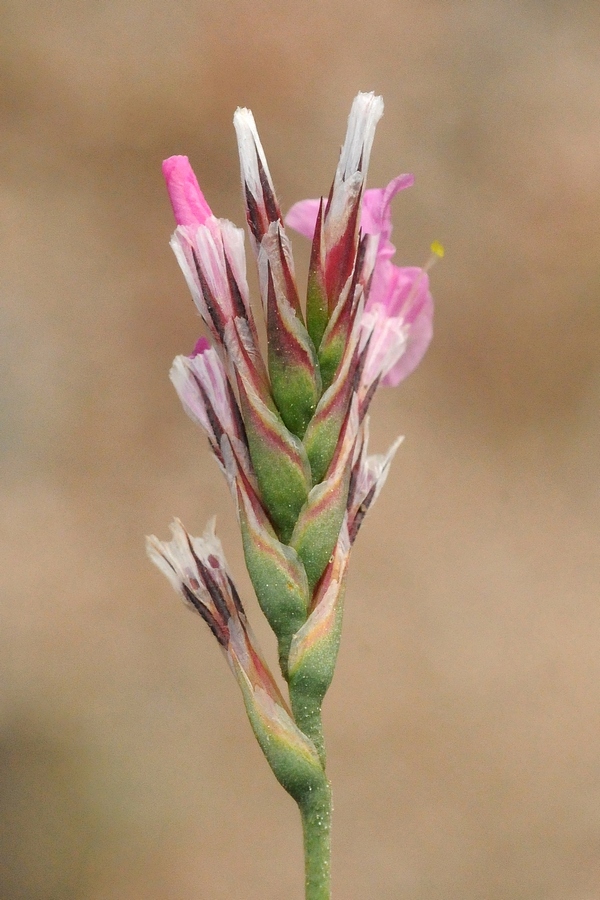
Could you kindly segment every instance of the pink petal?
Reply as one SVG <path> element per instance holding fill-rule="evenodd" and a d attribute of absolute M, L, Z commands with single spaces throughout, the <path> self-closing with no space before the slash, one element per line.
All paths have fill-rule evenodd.
<path fill-rule="evenodd" d="M 413 185 L 414 176 L 410 174 L 402 174 L 393 179 L 385 188 L 371 189 L 366 190 L 364 194 L 361 221 L 361 227 L 364 232 L 371 234 L 381 234 L 384 241 L 389 239 L 392 230 L 391 217 L 391 201 L 396 193 Z"/>
<path fill-rule="evenodd" d="M 427 287 L 428 283 L 427 278 L 423 276 L 422 283 L 417 281 L 422 274 L 422 269 L 415 267 L 399 267 L 386 260 L 382 260 L 378 257 L 373 275 L 367 303 L 367 310 L 378 303 L 385 307 L 389 316 L 398 316 L 401 312 L 405 314 L 403 307 L 414 285 L 418 283 L 418 292 Z"/>
<path fill-rule="evenodd" d="M 361 221 L 361 227 L 364 232 L 371 234 L 382 234 L 385 241 L 389 238 L 391 231 L 391 213 L 390 209 L 391 201 L 397 192 L 411 186 L 414 181 L 414 176 L 410 174 L 402 174 L 393 179 L 385 188 L 366 190 L 364 194 Z M 320 200 L 309 199 L 301 201 L 293 205 L 285 218 L 285 224 L 309 239 L 313 238 Z"/>
<path fill-rule="evenodd" d="M 385 307 L 378 305 L 363 314 L 361 321 L 362 340 L 368 339 L 368 351 L 361 377 L 362 394 L 366 397 L 374 383 L 379 379 L 383 379 L 396 365 L 405 351 L 407 343 L 407 330 L 401 317 L 391 317 L 386 315 Z"/>
<path fill-rule="evenodd" d="M 389 386 L 395 386 L 412 373 L 422 359 L 427 349 L 433 334 L 433 300 L 428 290 L 423 304 L 417 316 L 410 326 L 408 338 L 407 349 L 398 362 L 387 374 L 382 380 L 382 384 Z"/>
<path fill-rule="evenodd" d="M 163 161 L 162 168 L 177 225 L 203 225 L 213 214 L 199 186 L 195 175 L 186 156 L 173 156 Z"/>
<path fill-rule="evenodd" d="M 411 187 L 414 183 L 414 174 L 401 174 L 390 181 L 384 190 L 384 194 L 383 203 L 384 207 L 389 207 L 394 196 L 401 190 Z"/>
<path fill-rule="evenodd" d="M 201 336 L 197 341 L 195 345 L 194 349 L 190 357 L 192 359 L 195 357 L 204 353 L 211 348 L 211 343 L 205 336 Z"/>
<path fill-rule="evenodd" d="M 399 267 L 390 262 L 396 250 L 390 239 L 392 230 L 391 201 L 398 192 L 413 185 L 414 177 L 408 173 L 395 177 L 385 188 L 366 190 L 363 197 L 361 228 L 364 233 L 380 236 L 377 254 L 366 310 L 373 311 L 380 306 L 389 322 L 378 329 L 380 341 L 372 361 L 375 367 L 380 356 L 394 349 L 385 343 L 399 340 L 398 329 L 403 330 L 406 337 L 406 349 L 398 361 L 382 379 L 382 384 L 395 386 L 412 372 L 421 360 L 432 338 L 433 301 L 430 294 L 428 278 L 421 268 L 413 267 Z M 305 200 L 293 205 L 286 218 L 286 224 L 308 238 L 313 238 L 320 200 Z"/>
<path fill-rule="evenodd" d="M 295 230 L 300 234 L 312 240 L 314 232 L 320 204 L 320 200 L 314 199 L 309 199 L 298 202 L 291 207 L 285 218 L 285 224 Z"/>

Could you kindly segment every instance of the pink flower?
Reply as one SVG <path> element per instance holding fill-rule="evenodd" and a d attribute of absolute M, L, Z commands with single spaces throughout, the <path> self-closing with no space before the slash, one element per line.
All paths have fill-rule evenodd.
<path fill-rule="evenodd" d="M 257 256 L 264 236 L 273 222 L 281 221 L 281 215 L 265 154 L 258 133 L 252 111 L 239 107 L 234 114 L 234 126 L 237 137 L 240 161 L 242 185 L 246 202 L 246 210 L 251 242 Z"/>
<path fill-rule="evenodd" d="M 193 356 L 176 356 L 170 373 L 170 377 L 185 410 L 192 420 L 204 430 L 208 437 L 211 448 L 221 467 L 225 472 L 225 460 L 223 454 L 223 441 L 224 435 L 236 448 L 241 447 L 242 451 L 246 451 L 246 437 L 239 408 L 224 367 L 216 351 L 203 336 L 198 340 Z"/>
<path fill-rule="evenodd" d="M 247 281 L 243 230 L 235 227 L 231 222 L 214 216 L 201 190 L 186 156 L 174 156 L 163 161 L 163 172 L 177 224 L 177 228 L 171 239 L 172 248 L 186 279 L 195 304 L 218 346 L 223 344 L 226 326 L 234 317 L 241 317 L 248 322 L 253 338 L 256 333 L 250 305 Z"/>
<path fill-rule="evenodd" d="M 171 526 L 172 540 L 164 543 L 153 536 L 147 538 L 147 551 L 150 558 L 165 575 L 190 608 L 197 612 L 207 624 L 218 642 L 240 687 L 253 730 L 277 778 L 292 795 L 296 796 L 298 779 L 302 777 L 311 784 L 323 773 L 315 744 L 297 727 L 288 705 L 260 651 L 249 625 L 239 596 L 231 577 L 221 544 L 215 533 L 213 518 L 201 538 L 189 535 L 180 521 L 176 520 Z M 296 780 L 290 776 L 290 767 Z"/>
<path fill-rule="evenodd" d="M 375 265 L 365 311 L 365 327 L 372 335 L 368 366 L 371 373 L 378 372 L 383 384 L 395 386 L 414 370 L 424 355 L 432 337 L 433 304 L 426 271 L 416 267 L 399 267 L 390 262 L 396 250 L 390 239 L 392 230 L 391 201 L 397 192 L 412 185 L 412 175 L 399 175 L 384 188 L 365 190 L 363 200 L 361 218 L 361 228 L 364 233 L 378 236 L 379 240 Z M 286 224 L 306 237 L 313 238 L 320 200 L 305 200 L 295 204 L 286 215 Z"/>
<path fill-rule="evenodd" d="M 186 156 L 173 156 L 163 161 L 162 168 L 177 225 L 185 226 L 194 225 L 203 225 L 212 213 L 199 186 L 195 175 Z"/>

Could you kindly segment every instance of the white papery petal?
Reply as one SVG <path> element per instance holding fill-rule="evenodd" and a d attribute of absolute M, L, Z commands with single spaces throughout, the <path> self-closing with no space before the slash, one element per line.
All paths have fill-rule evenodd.
<path fill-rule="evenodd" d="M 377 124 L 382 116 L 384 108 L 383 99 L 372 92 L 367 93 L 361 92 L 354 99 L 348 121 L 346 136 L 335 177 L 345 181 L 360 169 L 364 177 L 368 169 L 371 150 Z"/>
<path fill-rule="evenodd" d="M 242 184 L 247 186 L 257 201 L 262 202 L 262 188 L 257 160 L 257 153 L 263 167 L 272 191 L 274 190 L 266 158 L 258 133 L 252 111 L 246 108 L 239 108 L 235 111 L 233 122 L 237 137 L 241 171 Z"/>

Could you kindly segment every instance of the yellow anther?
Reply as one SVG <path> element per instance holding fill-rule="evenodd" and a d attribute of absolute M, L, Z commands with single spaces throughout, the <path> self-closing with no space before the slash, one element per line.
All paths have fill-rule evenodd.
<path fill-rule="evenodd" d="M 438 241 L 433 241 L 430 247 L 431 255 L 423 267 L 422 272 L 424 273 L 428 273 L 437 261 L 444 256 L 444 246 Z"/>

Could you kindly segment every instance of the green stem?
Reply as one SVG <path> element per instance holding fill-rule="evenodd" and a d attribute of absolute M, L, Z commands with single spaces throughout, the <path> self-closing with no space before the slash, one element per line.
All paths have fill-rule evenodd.
<path fill-rule="evenodd" d="M 330 900 L 331 821 L 332 809 L 330 784 L 324 772 L 322 783 L 312 785 L 299 803 L 304 837 L 306 900 Z M 298 726 L 314 743 L 324 769 L 326 760 L 321 714 L 321 699 L 316 698 L 313 691 L 308 690 L 302 679 L 291 679 L 289 686 L 289 695 L 295 721 Z"/>
<path fill-rule="evenodd" d="M 305 867 L 305 900 L 331 900 L 331 890 L 330 866 L 331 860 L 331 815 L 332 809 L 330 784 L 325 778 L 323 784 L 315 789 L 299 804 L 302 820 L 304 839 Z"/>
<path fill-rule="evenodd" d="M 321 714 L 321 702 L 315 699 L 312 693 L 304 690 L 301 682 L 291 680 L 289 684 L 289 695 L 294 719 L 300 730 L 312 740 L 317 750 L 324 769 L 326 762 L 326 755 Z"/>

